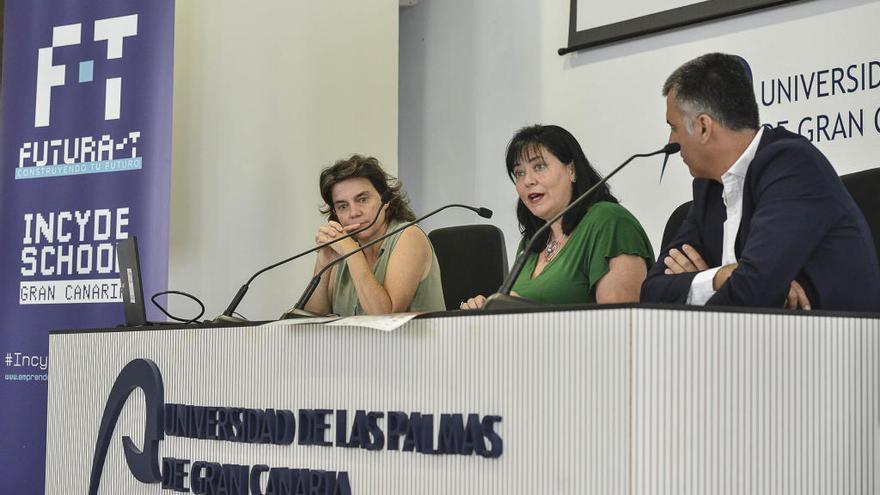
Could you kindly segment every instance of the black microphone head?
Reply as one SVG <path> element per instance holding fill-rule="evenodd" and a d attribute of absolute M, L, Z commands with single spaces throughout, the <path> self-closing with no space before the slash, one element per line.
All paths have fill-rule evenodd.
<path fill-rule="evenodd" d="M 493 214 L 492 210 L 491 210 L 487 208 L 481 207 L 477 209 L 477 211 L 478 215 L 484 218 L 492 218 Z"/>
<path fill-rule="evenodd" d="M 386 189 L 381 195 L 381 201 L 382 205 L 390 203 L 390 201 L 394 198 L 394 194 L 390 189 Z"/>
<path fill-rule="evenodd" d="M 674 154 L 679 152 L 681 148 L 680 144 L 672 142 L 673 143 L 669 143 L 663 148 L 663 152 L 668 155 L 670 154 Z"/>

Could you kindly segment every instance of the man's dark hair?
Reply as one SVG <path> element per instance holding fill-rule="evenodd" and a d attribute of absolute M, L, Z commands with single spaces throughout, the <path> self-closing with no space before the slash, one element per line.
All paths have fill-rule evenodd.
<path fill-rule="evenodd" d="M 385 172 L 376 158 L 356 154 L 347 159 L 338 161 L 333 165 L 322 170 L 319 181 L 320 194 L 326 205 L 319 210 L 324 214 L 329 214 L 329 220 L 339 221 L 333 207 L 332 189 L 335 184 L 351 178 L 367 178 L 380 195 L 387 191 L 394 193 L 386 212 L 386 221 L 394 220 L 408 222 L 416 218 L 409 205 L 401 184 L 399 180 Z"/>
<path fill-rule="evenodd" d="M 578 142 L 573 135 L 563 128 L 555 125 L 534 125 L 518 130 L 509 143 L 506 154 L 506 164 L 509 177 L 514 181 L 513 168 L 520 161 L 525 162 L 529 157 L 541 155 L 541 146 L 564 164 L 573 164 L 576 180 L 572 184 L 572 201 L 602 179 L 599 173 L 591 166 Z M 607 184 L 603 184 L 592 196 L 562 217 L 561 221 L 564 233 L 568 235 L 575 229 L 591 205 L 600 201 L 619 202 L 611 193 Z M 519 228 L 525 239 L 530 239 L 540 227 L 544 225 L 545 221 L 535 216 L 522 201 L 517 201 L 517 213 Z M 539 252 L 549 239 L 549 228 L 534 245 L 534 251 Z"/>
<path fill-rule="evenodd" d="M 671 74 L 663 85 L 662 95 L 666 96 L 673 90 L 675 100 L 681 110 L 693 117 L 702 113 L 707 114 L 727 128 L 734 131 L 759 128 L 759 115 L 750 72 L 747 62 L 739 56 L 717 53 L 710 53 L 692 60 L 682 65 Z"/>

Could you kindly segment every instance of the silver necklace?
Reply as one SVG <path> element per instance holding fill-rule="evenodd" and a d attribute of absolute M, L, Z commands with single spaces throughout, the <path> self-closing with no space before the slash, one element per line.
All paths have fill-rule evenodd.
<path fill-rule="evenodd" d="M 560 241 L 555 239 L 551 236 L 549 236 L 547 244 L 545 248 L 545 259 L 549 262 L 557 253 L 560 246 Z"/>

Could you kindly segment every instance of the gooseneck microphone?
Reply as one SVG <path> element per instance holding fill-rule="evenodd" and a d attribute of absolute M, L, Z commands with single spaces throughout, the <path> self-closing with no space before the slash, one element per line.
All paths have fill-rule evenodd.
<path fill-rule="evenodd" d="M 482 207 L 476 207 L 460 204 L 449 204 L 434 210 L 427 214 L 412 221 L 408 222 L 389 232 L 332 261 L 314 275 L 299 300 L 291 311 L 284 314 L 282 318 L 302 316 L 312 316 L 303 312 L 304 308 L 319 284 L 323 274 L 337 264 L 342 262 L 351 256 L 360 252 L 442 211 L 451 208 L 461 208 L 470 210 L 476 213 L 483 218 L 491 218 L 493 213 L 490 209 Z"/>
<path fill-rule="evenodd" d="M 338 242 L 356 235 L 372 227 L 378 219 L 382 210 L 394 198 L 394 193 L 387 189 L 381 196 L 381 205 L 368 225 L 357 229 L 341 237 L 338 237 L 328 242 L 324 243 L 268 266 L 258 271 L 252 276 L 248 280 L 238 291 L 226 309 L 217 320 L 233 321 L 237 319 L 233 315 L 236 309 L 247 292 L 249 288 L 249 284 L 256 278 L 263 273 L 284 264 L 329 246 Z"/>
<path fill-rule="evenodd" d="M 681 146 L 677 143 L 669 143 L 663 148 L 652 153 L 636 154 L 630 157 L 619 166 L 574 200 L 564 209 L 548 221 L 534 233 L 515 261 L 515 262 L 496 294 L 489 297 L 482 309 L 500 309 L 510 307 L 521 307 L 525 305 L 538 305 L 532 301 L 522 298 L 516 298 L 510 295 L 512 288 L 532 250 L 533 246 L 544 232 L 567 213 L 590 196 L 596 190 L 604 184 L 618 172 L 636 158 L 649 157 L 661 154 L 665 154 L 667 158 L 671 154 L 677 153 Z"/>

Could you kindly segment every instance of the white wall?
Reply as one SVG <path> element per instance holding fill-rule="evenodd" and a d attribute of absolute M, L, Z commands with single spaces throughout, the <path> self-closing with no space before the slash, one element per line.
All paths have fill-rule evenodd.
<path fill-rule="evenodd" d="M 400 62 L 400 173 L 419 211 L 452 200 L 480 203 L 499 213 L 494 223 L 504 230 L 511 254 L 519 238 L 514 215 L 515 191 L 506 177 L 502 153 L 516 128 L 537 122 L 561 124 L 578 137 L 589 159 L 604 174 L 632 154 L 661 148 L 668 135 L 660 89 L 666 77 L 680 64 L 705 52 L 720 51 L 742 55 L 750 62 L 759 91 L 760 81 L 878 59 L 880 40 L 876 35 L 876 20 L 880 18 L 880 2 L 873 0 L 813 0 L 563 56 L 555 52 L 566 43 L 570 0 L 536 2 L 529 0 L 444 1 L 427 0 L 401 11 Z M 873 116 L 880 103 L 880 88 L 800 102 L 760 107 L 762 122 L 793 121 L 795 129 L 803 116 L 865 110 L 865 135 L 816 143 L 842 174 L 879 165 L 880 131 L 874 129 Z M 663 228 L 671 210 L 690 197 L 690 177 L 679 157 L 671 158 L 662 184 L 658 184 L 660 159 L 635 162 L 612 180 L 612 191 L 640 219 L 657 251 Z M 472 220 L 464 217 L 433 222 L 431 226 Z"/>
<path fill-rule="evenodd" d="M 507 142 L 516 128 L 538 119 L 542 109 L 541 72 L 541 10 L 539 2 L 498 0 L 466 1 L 424 1 L 400 11 L 400 174 L 417 212 L 426 211 L 449 202 L 462 202 L 491 208 L 496 214 L 490 222 L 503 228 L 509 246 L 519 237 L 515 224 L 515 198 L 511 181 L 507 179 L 503 157 Z M 424 223 L 428 229 L 451 225 L 485 221 L 472 214 L 451 211 Z"/>
<path fill-rule="evenodd" d="M 188 0 L 176 3 L 172 204 L 169 288 L 188 291 L 199 296 L 207 305 L 207 318 L 220 314 L 241 284 L 257 269 L 313 245 L 314 233 L 322 219 L 316 210 L 321 203 L 317 188 L 319 169 L 355 152 L 376 155 L 393 174 L 397 169 L 397 90 L 398 6 L 396 0 L 349 0 L 329 2 L 279 0 L 252 2 L 199 2 Z M 267 274 L 256 280 L 239 311 L 251 319 L 275 318 L 294 303 L 312 275 L 313 256 Z M 192 314 L 193 304 L 172 302 L 172 310 Z"/>

